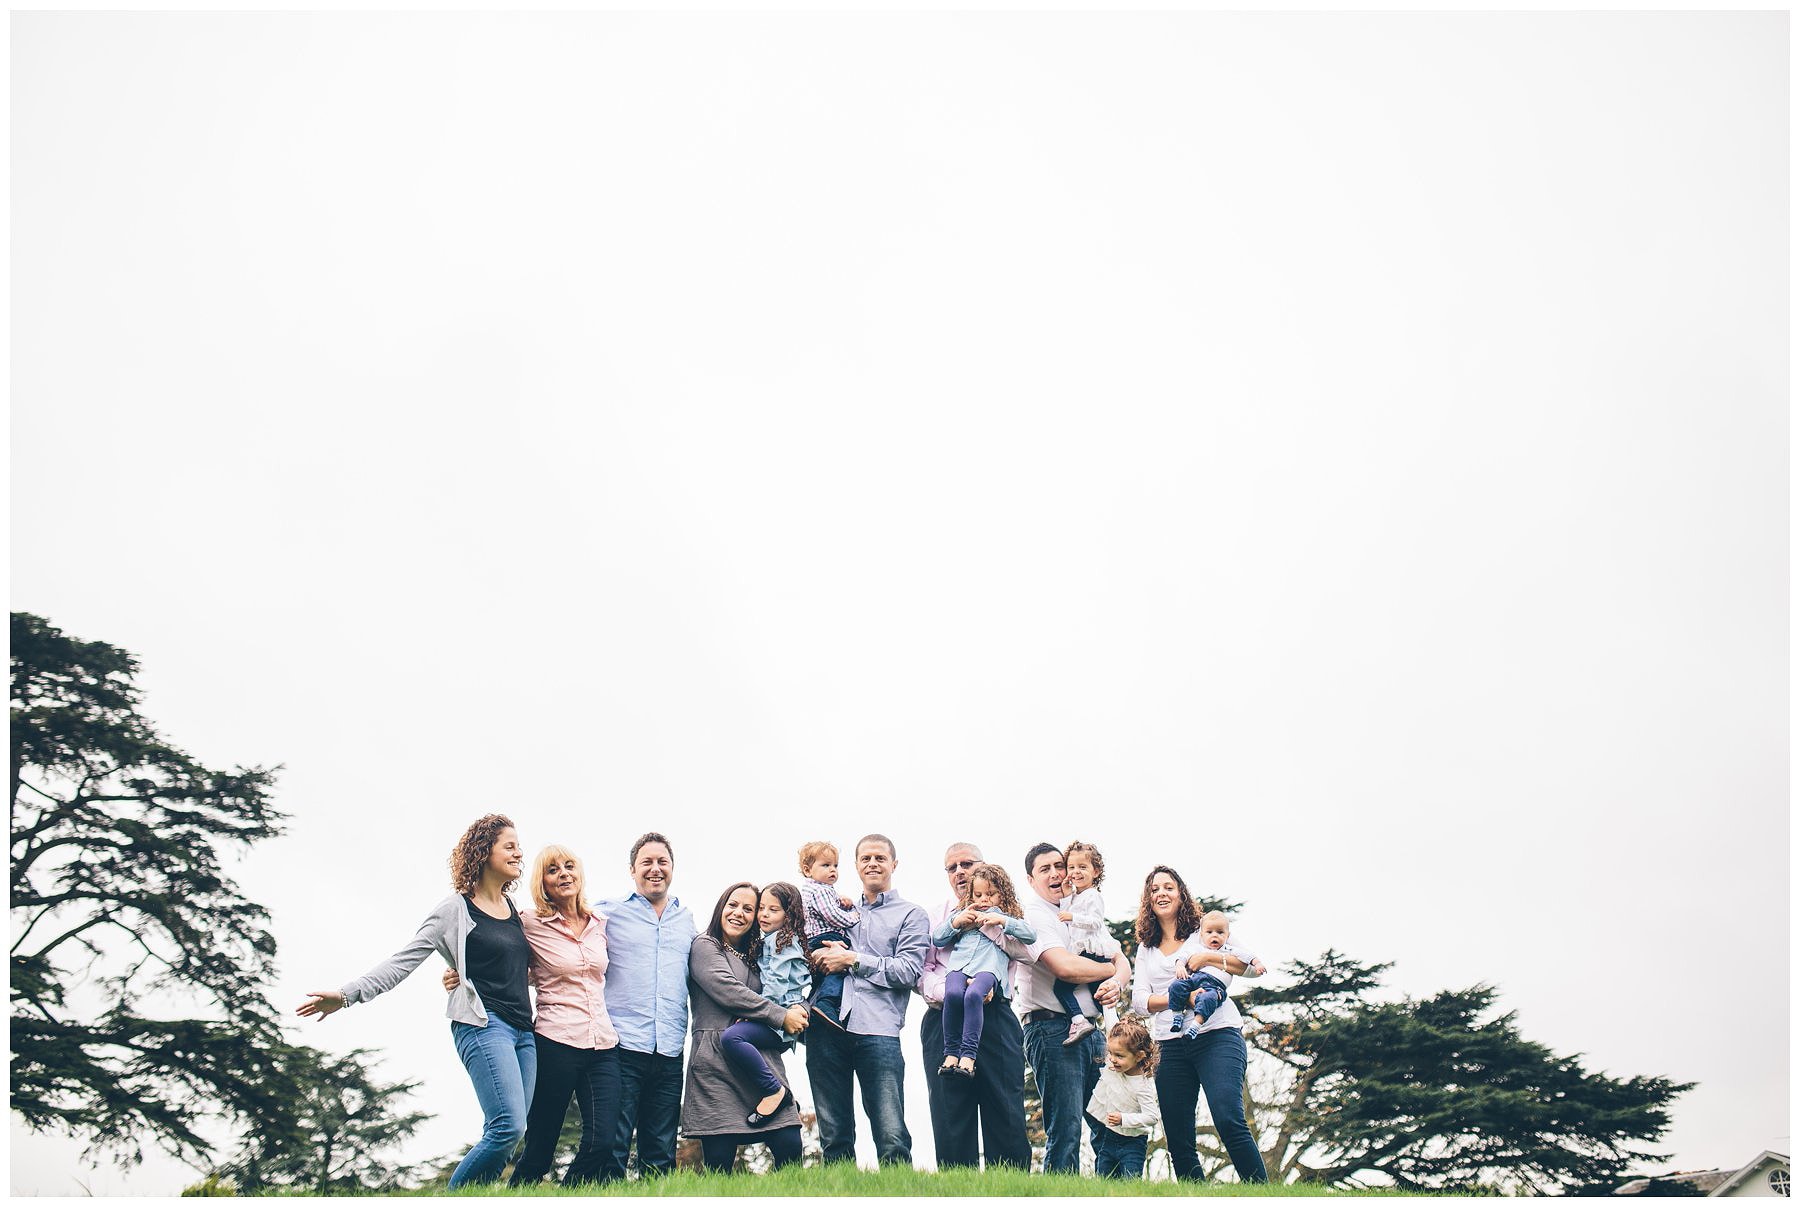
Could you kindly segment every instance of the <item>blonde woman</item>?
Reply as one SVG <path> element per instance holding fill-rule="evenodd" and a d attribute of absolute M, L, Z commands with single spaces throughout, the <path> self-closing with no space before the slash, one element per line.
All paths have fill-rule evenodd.
<path fill-rule="evenodd" d="M 453 892 L 431 912 L 410 943 L 367 974 L 337 990 L 311 991 L 296 1014 L 323 1019 L 346 1006 L 366 1002 L 398 985 L 434 951 L 464 975 L 446 1008 L 458 1054 L 469 1074 L 484 1115 L 483 1135 L 450 1176 L 450 1189 L 497 1180 L 522 1133 L 536 1077 L 536 1050 L 527 980 L 530 951 L 519 916 L 507 894 L 519 878 L 523 862 L 522 849 L 511 820 L 493 813 L 469 825 L 449 857 Z"/>
<path fill-rule="evenodd" d="M 512 1186 L 536 1183 L 551 1169 L 562 1124 L 573 1095 L 582 1116 L 582 1140 L 562 1180 L 565 1185 L 607 1181 L 624 1175 L 612 1160 L 621 1091 L 618 1038 L 605 1009 L 604 982 L 608 962 L 604 917 L 587 904 L 583 865 L 569 848 L 551 844 L 536 855 L 530 880 L 533 908 L 520 917 L 530 951 L 530 981 L 536 992 L 537 1019 L 535 1028 L 538 1074 L 526 1119 L 525 1146 L 509 1181 Z M 454 969 L 443 974 L 446 988 L 454 989 L 460 981 Z"/>

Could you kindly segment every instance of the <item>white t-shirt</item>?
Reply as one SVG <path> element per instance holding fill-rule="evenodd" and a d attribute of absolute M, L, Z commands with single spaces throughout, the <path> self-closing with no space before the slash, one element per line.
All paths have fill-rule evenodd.
<path fill-rule="evenodd" d="M 1067 927 L 1058 917 L 1059 905 L 1045 901 L 1029 889 L 1021 898 L 1024 921 L 1036 932 L 1037 940 L 1028 947 L 1032 963 L 1015 965 L 1015 1007 L 1021 1015 L 1036 1010 L 1065 1011 L 1053 992 L 1057 977 L 1048 968 L 1037 962 L 1043 952 L 1055 948 L 1070 950 Z M 1082 985 L 1076 988 L 1077 1003 L 1095 1016 L 1101 1012 L 1092 1000 L 1091 985 Z"/>

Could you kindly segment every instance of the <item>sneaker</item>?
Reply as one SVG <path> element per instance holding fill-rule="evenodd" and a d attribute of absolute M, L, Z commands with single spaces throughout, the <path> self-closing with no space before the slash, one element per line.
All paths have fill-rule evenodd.
<path fill-rule="evenodd" d="M 834 1000 L 827 999 L 822 1001 L 815 1001 L 811 1007 L 811 1015 L 816 1020 L 821 1020 L 834 1030 L 842 1032 L 844 1028 L 837 1015 L 837 1009 L 838 1003 Z"/>
<path fill-rule="evenodd" d="M 1076 1043 L 1095 1030 L 1094 1026 L 1087 1018 L 1077 1015 L 1070 1024 L 1067 1038 L 1063 1041 L 1065 1046 Z"/>
<path fill-rule="evenodd" d="M 1201 1033 L 1201 1022 L 1197 1019 L 1185 1028 L 1182 1033 L 1184 1038 L 1192 1039 L 1198 1038 Z"/>
<path fill-rule="evenodd" d="M 1172 1032 L 1180 1032 L 1184 1031 L 1187 1019 L 1185 1010 L 1172 1010 L 1170 1026 Z"/>

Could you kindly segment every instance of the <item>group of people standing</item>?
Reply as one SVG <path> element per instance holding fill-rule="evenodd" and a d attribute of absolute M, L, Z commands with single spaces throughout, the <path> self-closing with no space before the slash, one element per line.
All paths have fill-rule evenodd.
<path fill-rule="evenodd" d="M 319 1018 L 392 989 L 435 952 L 445 959 L 451 1034 L 484 1113 L 484 1133 L 451 1175 L 451 1188 L 498 1180 L 523 1137 L 511 1183 L 537 1183 L 548 1173 L 571 1097 L 582 1115 L 581 1140 L 563 1178 L 570 1183 L 623 1178 L 633 1147 L 643 1174 L 673 1169 L 678 1133 L 699 1141 L 705 1168 L 729 1171 L 742 1144 L 766 1143 L 777 1167 L 801 1159 L 800 1120 L 784 1060 L 802 1042 L 824 1160 L 853 1160 L 858 1089 L 881 1163 L 911 1164 L 913 1143 L 904 1119 L 901 1035 L 913 993 L 926 1002 L 918 1036 L 935 1074 L 927 1079 L 937 1165 L 1032 1165 L 1022 1094 L 1028 1060 L 1043 1104 L 1047 1171 L 1077 1172 L 1084 1119 L 1103 1176 L 1141 1176 L 1148 1135 L 1161 1120 L 1177 1178 L 1199 1179 L 1195 1118 L 1201 1094 L 1241 1181 L 1267 1179 L 1245 1119 L 1242 1019 L 1226 992 L 1231 976 L 1260 973 L 1262 964 L 1231 943 L 1222 915 L 1202 915 L 1178 872 L 1160 865 L 1145 878 L 1138 907 L 1136 967 L 1090 932 L 1105 866 L 1092 844 L 1036 844 L 1024 857 L 1022 891 L 972 843 L 951 844 L 942 863 L 951 895 L 932 914 L 893 891 L 898 852 L 886 836 L 867 834 L 853 848 L 854 892 L 838 894 L 836 848 L 811 841 L 799 851 L 803 885 L 734 883 L 721 894 L 703 927 L 672 892 L 675 853 L 668 837 L 646 832 L 630 848 L 632 892 L 589 902 L 581 860 L 561 845 L 543 848 L 528 871 L 529 906 L 515 906 L 510 891 L 526 874 L 524 851 L 511 820 L 495 813 L 473 822 L 450 855 L 452 894 L 437 905 L 405 948 L 341 989 L 311 992 L 297 1013 Z"/>

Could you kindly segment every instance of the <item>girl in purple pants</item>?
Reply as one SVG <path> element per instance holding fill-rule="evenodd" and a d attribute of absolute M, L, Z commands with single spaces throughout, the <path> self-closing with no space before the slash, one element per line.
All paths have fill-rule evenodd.
<path fill-rule="evenodd" d="M 981 863 L 971 870 L 959 911 L 950 915 L 931 938 L 933 945 L 946 950 L 944 961 L 948 967 L 943 1008 L 944 1059 L 938 1075 L 958 1074 L 974 1077 L 985 1014 L 984 1005 L 996 992 L 1003 998 L 1011 996 L 1007 973 L 1009 958 L 999 942 L 1006 933 L 1027 944 L 1035 942 L 1035 931 L 1022 920 L 1022 911 L 1007 872 L 995 864 Z"/>

